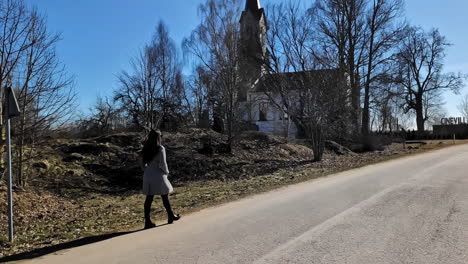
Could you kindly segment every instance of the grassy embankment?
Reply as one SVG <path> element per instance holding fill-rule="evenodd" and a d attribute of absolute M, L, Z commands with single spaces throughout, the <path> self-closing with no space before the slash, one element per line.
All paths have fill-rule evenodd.
<path fill-rule="evenodd" d="M 128 144 L 128 137 L 124 141 L 112 139 L 104 143 L 86 141 L 82 144 L 57 142 L 48 152 L 46 168 L 39 168 L 37 172 L 43 175 L 35 180 L 35 187 L 15 191 L 14 197 L 15 203 L 16 239 L 13 244 L 7 242 L 7 223 L 5 206 L 0 217 L 0 228 L 3 232 L 0 237 L 0 257 L 31 251 L 89 237 L 118 232 L 136 230 L 142 227 L 143 195 L 139 192 L 138 184 L 132 184 L 135 172 L 135 161 L 128 157 L 138 148 L 142 137 L 138 137 Z M 464 144 L 468 141 L 431 141 L 404 146 L 400 144 L 393 144 L 383 151 L 343 155 L 339 156 L 330 152 L 326 153 L 323 160 L 315 163 L 310 162 L 311 150 L 298 144 L 286 144 L 274 138 L 264 137 L 245 138 L 241 141 L 235 155 L 216 153 L 203 155 L 196 151 L 206 135 L 216 142 L 216 135 L 212 134 L 178 134 L 165 136 L 166 145 L 173 157 L 168 161 L 173 172 L 172 180 L 176 189 L 171 198 L 175 210 L 184 215 L 201 209 L 285 186 L 376 163 L 438 149 L 458 144 Z M 165 216 L 161 201 L 156 199 L 152 214 L 155 222 L 165 222 Z M 0 203 L 6 205 L 6 187 L 0 185 Z M 111 176 L 123 170 L 122 176 Z M 191 149 L 186 147 L 191 144 L 198 146 Z M 195 161 L 191 165 L 186 159 Z M 122 163 L 122 159 L 132 164 Z M 116 161 L 111 164 L 105 161 Z M 82 154 L 74 153 L 81 150 Z"/>

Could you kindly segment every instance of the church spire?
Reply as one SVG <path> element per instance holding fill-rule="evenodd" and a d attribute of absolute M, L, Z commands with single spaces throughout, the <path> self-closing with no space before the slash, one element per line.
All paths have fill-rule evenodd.
<path fill-rule="evenodd" d="M 246 3 L 246 5 L 245 10 L 258 11 L 260 8 L 261 10 L 260 0 L 247 0 Z"/>
<path fill-rule="evenodd" d="M 239 56 L 239 63 L 238 67 L 241 78 L 241 82 L 239 94 L 239 100 L 244 101 L 247 99 L 247 93 L 262 76 L 264 71 L 264 64 L 266 56 L 266 35 L 268 27 L 264 10 L 260 5 L 260 0 L 246 0 L 246 5 L 245 9 L 242 13 L 240 20 Z"/>

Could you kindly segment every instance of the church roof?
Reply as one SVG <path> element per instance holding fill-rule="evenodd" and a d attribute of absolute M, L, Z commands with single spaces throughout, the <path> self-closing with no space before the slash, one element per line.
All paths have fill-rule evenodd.
<path fill-rule="evenodd" d="M 281 86 L 285 90 L 297 90 L 298 88 L 309 84 L 304 84 L 304 80 L 305 81 L 314 83 L 308 85 L 313 85 L 319 83 L 334 83 L 345 80 L 345 75 L 338 69 L 324 69 L 322 70 L 315 70 L 303 72 L 287 72 L 283 73 L 267 74 L 263 75 L 255 86 L 253 92 L 265 92 L 270 91 L 276 86 Z"/>

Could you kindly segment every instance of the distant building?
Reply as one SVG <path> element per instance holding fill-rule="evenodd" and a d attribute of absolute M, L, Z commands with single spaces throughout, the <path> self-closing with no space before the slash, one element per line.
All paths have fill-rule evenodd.
<path fill-rule="evenodd" d="M 285 115 L 283 110 L 282 97 L 278 94 L 271 94 L 267 95 L 267 91 L 271 91 L 271 86 L 276 84 L 278 80 L 287 81 L 287 86 L 288 95 L 294 100 L 295 91 L 297 91 L 298 83 L 302 81 L 306 74 L 309 79 L 316 80 L 316 83 L 328 83 L 323 87 L 331 87 L 328 85 L 339 85 L 345 87 L 350 91 L 345 91 L 349 96 L 345 103 L 351 105 L 353 92 L 349 90 L 349 82 L 346 74 L 337 69 L 330 69 L 305 72 L 293 72 L 273 74 L 268 74 L 265 69 L 264 61 L 267 56 L 267 36 L 268 24 L 264 10 L 261 6 L 259 0 L 247 0 L 245 7 L 240 19 L 239 67 L 239 74 L 241 78 L 241 87 L 239 93 L 239 98 L 243 103 L 243 120 L 256 125 L 259 131 L 284 136 L 288 134 L 289 137 L 297 137 L 300 132 L 296 124 Z M 359 101 L 360 95 L 353 99 Z"/>

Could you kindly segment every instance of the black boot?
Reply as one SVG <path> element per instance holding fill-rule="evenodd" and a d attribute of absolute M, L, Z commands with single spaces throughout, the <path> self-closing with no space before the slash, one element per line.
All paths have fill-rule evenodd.
<path fill-rule="evenodd" d="M 181 217 L 182 216 L 173 213 L 172 209 L 170 204 L 169 197 L 168 195 L 162 195 L 163 204 L 165 208 L 168 215 L 168 224 L 172 224 L 175 221 L 179 220 Z"/>
<path fill-rule="evenodd" d="M 173 215 L 168 217 L 168 224 L 171 224 L 175 221 L 179 220 L 181 217 L 180 215 L 173 214 Z"/>
<path fill-rule="evenodd" d="M 150 229 L 156 227 L 156 224 L 152 223 L 151 221 L 147 222 L 145 220 L 145 224 L 144 229 Z"/>
<path fill-rule="evenodd" d="M 147 229 L 156 227 L 157 226 L 153 223 L 152 222 L 150 216 L 151 209 L 151 205 L 153 201 L 153 196 L 149 195 L 147 195 L 146 198 L 144 205 L 144 209 L 145 223 L 144 229 Z"/>

